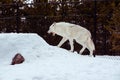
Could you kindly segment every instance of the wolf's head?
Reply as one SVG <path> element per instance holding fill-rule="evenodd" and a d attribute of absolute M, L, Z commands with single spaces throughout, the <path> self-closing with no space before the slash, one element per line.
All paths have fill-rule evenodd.
<path fill-rule="evenodd" d="M 48 32 L 47 32 L 49 35 L 51 32 L 54 37 L 55 35 L 55 26 L 56 22 L 54 22 L 49 28 Z"/>

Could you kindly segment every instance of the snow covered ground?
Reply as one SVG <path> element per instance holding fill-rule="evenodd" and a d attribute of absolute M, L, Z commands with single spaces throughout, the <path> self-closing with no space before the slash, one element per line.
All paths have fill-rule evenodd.
<path fill-rule="evenodd" d="M 120 60 L 118 56 L 117 59 L 111 59 L 110 56 L 104 56 L 106 57 L 99 56 L 95 57 L 95 58 L 87 56 L 83 56 L 78 54 L 75 52 L 73 53 L 68 51 L 64 49 L 53 46 L 50 45 L 45 42 L 41 37 L 36 34 L 27 34 L 18 33 L 20 34 L 14 33 L 7 33 L 5 34 L 1 33 L 0 36 L 0 47 L 1 45 L 0 52 L 0 80 L 120 80 Z M 14 65 L 10 65 L 12 59 L 16 53 L 21 53 L 25 58 L 25 62 L 21 64 Z"/>

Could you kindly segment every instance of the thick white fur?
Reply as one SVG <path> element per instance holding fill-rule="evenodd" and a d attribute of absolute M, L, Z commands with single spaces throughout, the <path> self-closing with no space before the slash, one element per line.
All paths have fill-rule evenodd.
<path fill-rule="evenodd" d="M 73 40 L 74 40 L 81 45 L 82 45 L 82 48 L 79 53 L 82 54 L 82 53 L 85 49 L 86 47 L 90 52 L 91 57 L 93 54 L 94 49 L 95 51 L 95 47 L 93 42 L 91 38 L 91 33 L 86 29 L 78 25 L 73 24 L 65 22 L 60 22 L 56 23 L 53 23 L 50 27 L 48 31 L 48 33 L 53 33 L 54 36 L 56 34 L 63 37 L 59 44 L 56 46 L 60 47 L 65 41 L 69 40 L 71 48 L 70 51 L 73 51 L 74 50 L 74 46 L 73 43 L 74 45 Z"/>

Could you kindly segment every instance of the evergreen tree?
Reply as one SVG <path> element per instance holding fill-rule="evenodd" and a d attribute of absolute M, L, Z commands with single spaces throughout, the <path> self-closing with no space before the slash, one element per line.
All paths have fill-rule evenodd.
<path fill-rule="evenodd" d="M 108 24 L 105 28 L 111 33 L 110 38 L 110 42 L 112 46 L 112 50 L 115 51 L 120 51 L 120 41 L 119 43 L 120 39 L 120 3 L 118 4 L 119 3 L 115 4 L 114 2 L 113 7 L 113 13 L 111 18 L 108 22 Z"/>
<path fill-rule="evenodd" d="M 1 16 L 0 14 L 1 19 L 0 23 L 1 27 L 0 25 L 0 31 L 3 32 L 16 32 L 17 30 L 17 23 L 20 22 L 20 18 L 18 18 L 18 15 L 19 11 L 18 10 L 20 6 L 18 5 L 21 4 L 23 0 L 15 0 L 17 1 L 13 0 L 0 0 L 0 8 L 1 14 L 0 12 Z"/>

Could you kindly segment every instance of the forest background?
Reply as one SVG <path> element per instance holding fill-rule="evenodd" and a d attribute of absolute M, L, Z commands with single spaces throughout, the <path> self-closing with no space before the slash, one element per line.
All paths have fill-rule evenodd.
<path fill-rule="evenodd" d="M 46 40 L 49 44 L 53 45 L 57 45 L 61 39 L 61 37 L 59 36 L 52 37 L 52 36 L 47 34 L 47 30 L 48 30 L 50 25 L 54 22 L 64 21 L 80 25 L 86 28 L 91 31 L 96 47 L 96 54 L 99 55 L 120 55 L 120 1 L 118 0 L 34 0 L 30 3 L 27 3 L 27 0 L 0 0 L 0 32 L 3 33 L 15 32 L 20 33 L 36 33 L 38 34 Z M 70 47 L 68 41 L 61 47 L 68 49 L 70 49 Z M 82 48 L 75 42 L 75 50 L 78 51 Z M 87 50 L 83 53 L 86 54 L 87 54 L 88 50 Z"/>

